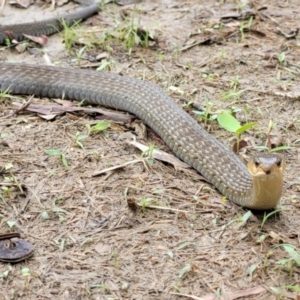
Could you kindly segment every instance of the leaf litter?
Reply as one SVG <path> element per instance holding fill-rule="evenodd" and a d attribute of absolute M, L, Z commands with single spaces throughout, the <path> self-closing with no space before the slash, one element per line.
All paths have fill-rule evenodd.
<path fill-rule="evenodd" d="M 1 232 L 7 232 L 9 223 L 35 246 L 35 255 L 25 262 L 9 266 L 2 263 L 0 267 L 1 280 L 0 295 L 6 299 L 18 296 L 29 299 L 113 299 L 260 299 L 295 298 L 300 276 L 298 266 L 288 270 L 292 259 L 283 247 L 278 247 L 283 237 L 292 256 L 299 252 L 299 155 L 297 143 L 299 132 L 299 52 L 297 31 L 299 16 L 298 3 L 294 1 L 283 2 L 279 8 L 271 1 L 258 2 L 214 1 L 181 1 L 170 0 L 158 3 L 144 1 L 136 5 L 143 21 L 142 27 L 158 33 L 158 50 L 134 47 L 129 55 L 120 41 L 106 42 L 89 53 L 94 57 L 106 51 L 116 63 L 110 69 L 160 84 L 180 105 L 183 97 L 190 101 L 203 104 L 208 99 L 221 110 L 235 105 L 242 109 L 235 117 L 243 124 L 258 121 L 258 126 L 242 135 L 253 140 L 243 150 L 246 157 L 257 151 L 255 146 L 264 146 L 267 141 L 269 120 L 273 120 L 272 141 L 278 136 L 281 140 L 273 144 L 291 146 L 284 153 L 288 161 L 288 168 L 285 178 L 286 186 L 281 204 L 285 209 L 279 214 L 269 218 L 261 228 L 262 215 L 248 219 L 240 224 L 245 211 L 225 199 L 210 186 L 195 176 L 154 158 L 151 166 L 136 148 L 112 136 L 122 135 L 128 128 L 114 124 L 103 132 L 96 133 L 81 140 L 83 148 L 76 143 L 77 133 L 86 134 L 86 124 L 92 124 L 99 108 L 60 106 L 61 112 L 52 101 L 46 99 L 15 106 L 10 99 L 1 99 L 1 167 L 13 163 L 9 172 L 1 173 L 1 182 L 6 183 L 5 178 L 15 179 L 1 189 Z M 81 63 L 57 46 L 59 38 L 53 36 L 46 45 L 50 59 L 72 67 L 80 67 Z M 122 21 L 118 7 L 111 4 L 106 7 L 108 13 L 100 13 L 84 24 L 103 24 L 100 31 L 113 28 L 115 20 Z M 43 57 L 3 49 L 1 56 L 24 62 L 44 64 Z M 231 148 L 233 143 L 232 136 L 213 121 L 206 128 Z M 221 100 L 224 95 L 230 95 L 231 82 L 239 74 L 240 80 L 239 91 L 244 91 L 238 99 Z M 156 208 L 132 209 L 128 208 L 128 199 L 137 204 L 149 201 Z M 45 153 L 47 149 L 58 150 L 65 158 L 70 168 L 66 169 L 59 158 Z M 155 139 L 155 150 L 171 153 L 165 143 Z M 8 16 L 16 23 L 24 19 L 17 13 Z M 35 115 L 44 112 L 52 117 L 46 121 Z M 244 13 L 250 9 L 254 14 L 252 24 Z M 138 143 L 150 146 L 153 141 L 150 137 Z M 186 265 L 190 267 L 181 278 L 177 277 Z M 82 66 L 92 65 L 87 56 L 83 60 Z M 107 170 L 96 177 L 90 176 L 98 170 Z M 180 95 L 167 87 L 174 87 L 181 91 Z M 26 110 L 32 105 L 37 105 L 34 112 Z M 128 18 L 136 12 L 128 9 Z M 183 248 L 178 247 L 186 243 L 191 246 Z M 21 194 L 18 185 L 26 192 Z"/>

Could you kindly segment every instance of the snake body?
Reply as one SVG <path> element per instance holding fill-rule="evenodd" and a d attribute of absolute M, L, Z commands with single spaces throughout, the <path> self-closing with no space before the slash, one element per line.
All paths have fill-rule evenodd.
<path fill-rule="evenodd" d="M 45 20 L 34 22 L 6 25 L 0 25 L 0 45 L 6 44 L 7 40 L 13 40 L 22 41 L 27 37 L 24 35 L 36 36 L 47 35 L 45 36 L 51 35 L 60 31 L 63 29 L 63 22 L 68 26 L 70 26 L 77 22 L 85 19 L 96 13 L 100 10 L 99 4 L 92 4 L 75 12 L 63 15 L 60 17 L 50 18 Z"/>
<path fill-rule="evenodd" d="M 42 97 L 48 97 L 63 98 L 80 101 L 84 99 L 86 103 L 103 105 L 133 113 L 141 119 L 159 135 L 178 157 L 197 170 L 225 196 L 232 201 L 245 207 L 256 209 L 272 209 L 276 207 L 281 196 L 283 180 L 282 175 L 286 164 L 278 155 L 259 156 L 254 158 L 249 164 L 249 171 L 243 162 L 223 144 L 207 132 L 188 114 L 179 106 L 158 86 L 148 82 L 124 76 L 101 72 L 46 66 L 0 63 L 0 91 L 8 90 L 14 94 L 34 95 Z M 60 17 L 44 21 L 14 25 L 0 26 L 0 44 L 11 38 L 19 40 L 24 39 L 24 33 L 31 35 L 51 34 L 62 29 Z M 100 9 L 95 3 L 77 12 L 63 16 L 66 23 L 70 25 L 76 21 L 86 18 Z"/>
<path fill-rule="evenodd" d="M 102 105 L 130 112 L 136 115 L 155 131 L 159 135 L 178 157 L 197 170 L 225 196 L 234 202 L 245 207 L 257 209 L 270 209 L 276 207 L 281 195 L 281 187 L 275 196 L 272 190 L 271 196 L 264 199 L 259 199 L 253 180 L 247 168 L 238 157 L 223 144 L 203 129 L 193 118 L 174 102 L 172 98 L 159 87 L 149 82 L 124 76 L 102 72 L 47 66 L 41 66 L 4 63 L 0 62 L 0 91 L 8 90 L 14 94 L 34 95 L 42 97 L 61 98 L 79 101 L 84 99 L 86 103 Z M 271 156 L 271 160 L 278 161 L 278 156 Z M 276 181 L 276 186 L 281 183 Z"/>

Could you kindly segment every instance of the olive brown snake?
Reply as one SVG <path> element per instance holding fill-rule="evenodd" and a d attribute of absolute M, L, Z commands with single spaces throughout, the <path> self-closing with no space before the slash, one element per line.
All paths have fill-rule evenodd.
<path fill-rule="evenodd" d="M 258 154 L 248 164 L 248 169 L 240 159 L 227 147 L 207 132 L 187 113 L 178 105 L 159 86 L 141 80 L 109 73 L 57 67 L 20 64 L 13 64 L 0 62 L 0 91 L 8 90 L 13 94 L 34 95 L 42 97 L 63 97 L 67 99 L 79 101 L 85 99 L 86 103 L 96 104 L 119 109 L 133 113 L 141 119 L 159 135 L 178 157 L 197 170 L 225 196 L 232 201 L 245 207 L 259 210 L 272 209 L 276 207 L 281 197 L 285 162 L 281 156 L 274 154 Z M 31 35 L 51 34 L 61 29 L 59 17 L 41 22 L 0 26 L 0 43 L 4 44 L 8 39 L 22 40 L 24 33 Z M 99 10 L 95 3 L 82 9 L 78 12 L 62 16 L 70 24 L 77 20 L 86 18 Z"/>

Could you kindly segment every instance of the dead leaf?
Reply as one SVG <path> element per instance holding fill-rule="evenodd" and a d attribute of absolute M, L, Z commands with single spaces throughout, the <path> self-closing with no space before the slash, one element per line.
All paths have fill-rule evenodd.
<path fill-rule="evenodd" d="M 54 114 L 55 116 L 59 115 L 63 113 L 70 112 L 83 112 L 89 114 L 93 114 L 97 113 L 103 115 L 106 119 L 118 122 L 126 123 L 130 123 L 134 117 L 133 115 L 117 112 L 106 110 L 105 109 L 93 108 L 78 107 L 74 106 L 72 107 L 53 105 L 45 105 L 31 104 L 23 110 L 25 110 L 38 113 L 38 114 L 45 115 L 50 115 L 52 119 Z M 13 102 L 12 104 L 20 109 L 21 105 L 21 104 L 17 102 Z"/>
<path fill-rule="evenodd" d="M 144 140 L 146 140 L 147 136 L 147 131 L 146 126 L 143 122 L 139 121 L 137 121 L 133 122 L 130 126 L 131 127 L 133 127 L 138 138 Z"/>
<path fill-rule="evenodd" d="M 293 29 L 287 33 L 283 32 L 278 26 L 275 31 L 276 33 L 280 34 L 286 38 L 287 39 L 297 38 L 295 37 L 299 34 L 300 28 L 297 28 Z"/>
<path fill-rule="evenodd" d="M 20 53 L 21 53 L 25 52 L 27 48 L 27 44 L 25 43 L 20 43 L 16 45 L 15 49 Z"/>
<path fill-rule="evenodd" d="M 278 243 L 282 243 L 284 242 L 283 238 L 280 234 L 273 232 L 275 231 L 271 231 L 270 230 L 269 235 L 273 240 L 273 242 Z"/>
<path fill-rule="evenodd" d="M 135 211 L 137 210 L 138 206 L 134 198 L 128 198 L 127 200 L 127 204 L 130 210 Z"/>
<path fill-rule="evenodd" d="M 183 169 L 187 168 L 191 168 L 189 165 L 183 162 L 177 158 L 173 155 L 172 155 L 160 150 L 154 149 L 152 152 L 152 157 L 159 160 L 169 163 L 173 165 L 175 169 L 178 168 L 183 168 Z M 128 144 L 130 144 L 141 150 L 143 152 L 149 150 L 149 147 L 135 141 L 128 141 Z"/>
<path fill-rule="evenodd" d="M 9 4 L 19 7 L 24 8 L 28 8 L 32 2 L 31 0 L 10 0 L 9 3 Z"/>
<path fill-rule="evenodd" d="M 221 19 L 237 19 L 242 20 L 249 19 L 251 17 L 255 17 L 255 11 L 251 9 L 245 9 L 247 10 L 243 10 L 240 12 L 232 12 L 221 16 Z"/>
<path fill-rule="evenodd" d="M 101 61 L 102 59 L 109 58 L 110 55 L 107 53 L 105 52 L 101 52 L 103 53 L 98 54 L 95 59 L 97 61 Z"/>
<path fill-rule="evenodd" d="M 277 136 L 270 138 L 270 149 L 274 149 L 275 148 L 283 145 L 282 138 L 279 134 L 278 136 Z"/>
<path fill-rule="evenodd" d="M 23 34 L 24 36 L 25 37 L 30 40 L 38 44 L 43 45 L 47 44 L 48 40 L 48 37 L 44 35 L 38 36 L 34 36 Z"/>
<path fill-rule="evenodd" d="M 238 146 L 237 142 L 235 142 L 232 148 L 233 152 L 236 153 L 237 153 L 242 149 L 248 146 L 248 144 L 245 140 L 241 140 L 240 139 L 239 144 Z"/>
<path fill-rule="evenodd" d="M 95 251 L 99 254 L 102 255 L 106 255 L 110 253 L 111 251 L 111 246 L 107 244 L 101 243 L 102 242 L 98 243 L 95 247 Z"/>
<path fill-rule="evenodd" d="M 51 114 L 46 115 L 38 114 L 39 117 L 45 120 L 49 120 L 47 121 L 53 120 L 59 115 L 61 114 Z M 62 114 L 64 113 L 60 113 Z"/>

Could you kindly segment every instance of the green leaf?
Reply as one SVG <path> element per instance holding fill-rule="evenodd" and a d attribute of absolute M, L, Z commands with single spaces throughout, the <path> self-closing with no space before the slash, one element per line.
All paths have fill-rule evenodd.
<path fill-rule="evenodd" d="M 168 256 L 172 259 L 174 258 L 174 255 L 172 251 L 171 250 L 167 252 Z"/>
<path fill-rule="evenodd" d="M 179 278 L 181 278 L 188 272 L 192 270 L 190 269 L 192 269 L 190 264 L 187 265 L 183 268 L 182 269 L 179 273 Z"/>
<path fill-rule="evenodd" d="M 147 161 L 150 167 L 153 166 L 154 162 L 154 159 L 152 158 L 148 158 Z"/>
<path fill-rule="evenodd" d="M 24 267 L 24 269 L 23 267 L 21 271 L 23 276 L 29 276 L 30 274 L 30 269 L 26 267 Z"/>
<path fill-rule="evenodd" d="M 6 182 L 13 182 L 13 178 L 11 177 L 9 177 L 5 176 L 4 179 Z"/>
<path fill-rule="evenodd" d="M 182 244 L 178 247 L 178 250 L 181 250 L 187 247 L 191 244 L 190 242 L 186 242 Z"/>
<path fill-rule="evenodd" d="M 251 265 L 248 269 L 248 273 L 251 277 L 253 274 L 253 273 L 256 269 L 256 265 Z"/>
<path fill-rule="evenodd" d="M 286 288 L 294 291 L 298 293 L 299 295 L 300 293 L 300 286 L 299 285 L 293 286 L 290 285 L 286 286 Z"/>
<path fill-rule="evenodd" d="M 77 136 L 77 140 L 80 141 L 87 138 L 88 136 L 84 134 L 78 134 Z"/>
<path fill-rule="evenodd" d="M 42 217 L 44 220 L 49 219 L 49 214 L 45 211 L 42 212 Z"/>
<path fill-rule="evenodd" d="M 290 256 L 297 264 L 300 268 L 300 252 L 295 250 L 295 247 L 291 245 L 287 244 L 283 244 L 282 246 L 285 250 Z"/>
<path fill-rule="evenodd" d="M 290 258 L 286 259 L 282 259 L 277 261 L 276 264 L 277 264 L 281 265 L 286 266 L 287 264 L 292 262 L 292 259 Z"/>
<path fill-rule="evenodd" d="M 4 139 L 5 138 L 9 136 L 8 133 L 1 133 L 0 136 L 0 138 Z"/>
<path fill-rule="evenodd" d="M 121 286 L 121 289 L 124 290 L 128 290 L 129 286 L 130 285 L 126 282 L 123 282 Z"/>
<path fill-rule="evenodd" d="M 4 278 L 4 279 L 8 278 L 9 272 L 11 271 L 7 270 L 3 272 L 0 276 L 0 278 Z"/>
<path fill-rule="evenodd" d="M 250 217 L 252 213 L 250 210 L 246 212 L 243 216 L 238 219 L 238 220 L 242 222 L 246 222 Z"/>
<path fill-rule="evenodd" d="M 270 287 L 271 290 L 273 290 L 271 291 L 277 295 L 281 295 L 282 292 L 280 288 L 274 287 Z"/>
<path fill-rule="evenodd" d="M 274 127 L 274 124 L 272 120 L 269 120 L 268 128 L 268 132 L 270 133 Z"/>
<path fill-rule="evenodd" d="M 98 122 L 97 124 L 91 127 L 91 132 L 95 132 L 102 131 L 108 128 L 111 124 L 111 123 L 105 120 Z"/>
<path fill-rule="evenodd" d="M 70 168 L 67 162 L 66 158 L 64 154 L 61 154 L 61 157 L 63 165 L 68 169 L 70 169 Z"/>
<path fill-rule="evenodd" d="M 261 243 L 265 241 L 266 236 L 265 235 L 261 235 L 257 240 L 256 243 Z"/>
<path fill-rule="evenodd" d="M 59 220 L 60 222 L 64 222 L 66 219 L 63 215 L 59 215 Z"/>
<path fill-rule="evenodd" d="M 68 211 L 56 206 L 52 208 L 53 213 L 54 212 L 61 213 L 68 213 Z"/>
<path fill-rule="evenodd" d="M 222 100 L 227 100 L 237 97 L 239 97 L 242 92 L 235 92 L 233 91 L 226 94 L 226 95 L 222 97 Z"/>
<path fill-rule="evenodd" d="M 5 170 L 8 170 L 13 168 L 13 164 L 11 163 L 7 163 L 5 166 Z"/>
<path fill-rule="evenodd" d="M 284 150 L 288 150 L 293 148 L 289 146 L 280 146 L 275 148 L 274 148 L 269 151 L 272 152 L 270 153 Z"/>
<path fill-rule="evenodd" d="M 236 133 L 237 131 L 241 126 L 238 120 L 229 113 L 223 113 L 218 116 L 218 121 L 221 127 L 222 127 L 228 131 Z"/>
<path fill-rule="evenodd" d="M 281 208 L 277 208 L 279 209 L 274 210 L 267 214 L 265 212 L 264 215 L 263 220 L 261 224 L 261 228 L 263 228 L 265 224 L 269 217 L 270 217 L 275 214 L 285 210 L 286 209 Z"/>
<path fill-rule="evenodd" d="M 7 225 L 11 228 L 15 226 L 16 222 L 17 221 L 7 221 Z"/>
<path fill-rule="evenodd" d="M 78 140 L 77 139 L 76 143 L 80 148 L 84 150 L 83 144 Z"/>
<path fill-rule="evenodd" d="M 240 134 L 244 132 L 257 125 L 259 123 L 257 122 L 250 122 L 252 123 L 248 123 L 240 127 L 236 132 L 238 134 Z"/>
<path fill-rule="evenodd" d="M 45 150 L 45 153 L 48 155 L 61 155 L 61 151 L 59 150 L 52 149 L 50 150 Z"/>

